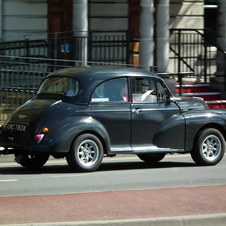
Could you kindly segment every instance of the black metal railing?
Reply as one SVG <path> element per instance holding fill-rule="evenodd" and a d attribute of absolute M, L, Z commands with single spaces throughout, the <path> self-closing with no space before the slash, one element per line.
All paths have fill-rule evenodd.
<path fill-rule="evenodd" d="M 34 97 L 38 87 L 41 81 L 50 73 L 56 70 L 73 66 L 90 65 L 103 65 L 133 67 L 134 65 L 125 64 L 119 63 L 101 62 L 79 61 L 73 60 L 51 59 L 44 58 L 26 57 L 8 56 L 0 55 L 0 123 L 2 123 L 8 116 L 11 112 L 28 100 Z M 155 71 L 155 67 L 150 67 L 150 71 Z"/>
<path fill-rule="evenodd" d="M 129 53 L 130 37 L 128 30 L 127 32 L 120 34 L 116 34 L 112 33 L 106 34 L 106 32 L 90 32 L 89 35 L 89 47 L 88 56 L 89 56 L 88 60 L 91 61 L 96 61 L 107 62 L 118 63 L 129 64 L 130 52 Z"/>
<path fill-rule="evenodd" d="M 42 34 L 42 38 L 37 39 L 37 36 L 26 36 L 23 40 L 5 41 L 0 43 L 0 55 L 13 56 L 32 57 L 58 59 L 67 59 L 67 60 L 108 62 L 117 63 L 129 64 L 130 60 L 130 47 L 132 40 L 131 40 L 129 31 L 97 31 L 81 35 L 70 32 L 46 34 Z M 209 34 L 207 30 L 183 29 L 170 29 L 170 65 L 169 72 L 178 73 L 186 71 L 194 72 L 193 78 L 195 77 L 197 81 L 204 80 L 206 83 L 212 75 L 216 72 L 216 53 L 219 48 L 215 45 L 211 34 Z"/>
<path fill-rule="evenodd" d="M 86 60 L 91 61 L 118 63 L 129 64 L 129 49 L 130 37 L 128 31 L 107 31 L 101 32 L 90 32 L 84 35 L 76 35 L 72 32 L 57 33 L 49 34 L 45 34 L 46 38 L 37 39 L 32 36 L 26 36 L 24 40 L 6 41 L 0 43 L 0 55 L 13 56 L 44 58 L 57 59 L 78 60 L 82 61 Z"/>
<path fill-rule="evenodd" d="M 81 61 L 72 60 L 52 59 L 43 58 L 25 57 L 8 56 L 0 55 L 0 111 L 14 109 L 18 107 L 26 101 L 34 96 L 40 83 L 44 77 L 50 73 L 59 69 L 75 66 L 88 65 L 103 65 L 133 67 L 134 65 L 125 64 L 119 63 L 101 62 Z M 154 69 L 150 68 L 154 71 Z"/>
<path fill-rule="evenodd" d="M 198 82 L 202 81 L 207 82 L 209 81 L 209 78 L 215 74 L 217 70 L 217 60 L 216 56 L 218 51 L 222 52 L 223 55 L 226 56 L 225 52 L 218 47 L 211 38 L 213 34 L 209 34 L 207 30 L 185 29 L 170 29 L 170 49 L 171 53 L 170 57 L 171 65 L 172 70 L 179 73 L 185 71 L 191 71 L 195 74 L 191 77 L 195 77 Z"/>
<path fill-rule="evenodd" d="M 98 31 L 87 34 L 76 35 L 72 32 L 47 34 L 42 34 L 42 38 L 37 38 L 37 36 L 27 36 L 20 40 L 8 40 L 4 37 L 4 42 L 0 42 L 0 72 L 1 70 L 0 83 L 1 92 L 0 101 L 0 105 L 11 106 L 18 106 L 26 99 L 31 96 L 39 83 L 41 78 L 47 74 L 60 68 L 64 67 L 95 63 L 100 64 L 108 64 L 129 65 L 131 39 L 128 31 Z M 188 29 L 170 29 L 170 66 L 169 73 L 180 74 L 186 72 L 183 77 L 194 77 L 198 81 L 208 82 L 210 76 L 214 75 L 217 69 L 216 56 L 217 50 L 222 52 L 222 55 L 226 58 L 226 54 L 218 47 L 214 43 L 206 31 L 202 30 Z M 22 92 L 25 96 L 21 97 Z"/>

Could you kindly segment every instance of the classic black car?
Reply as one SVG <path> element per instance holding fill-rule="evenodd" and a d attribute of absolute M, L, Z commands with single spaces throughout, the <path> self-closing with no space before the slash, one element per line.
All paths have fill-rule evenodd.
<path fill-rule="evenodd" d="M 51 155 L 56 158 L 66 158 L 69 166 L 79 171 L 95 171 L 100 165 L 104 155 L 111 156 L 118 154 L 137 154 L 140 159 L 151 164 L 162 160 L 167 153 L 190 153 L 194 161 L 200 165 L 214 165 L 220 162 L 224 155 L 225 149 L 226 121 L 226 110 L 210 110 L 203 100 L 199 98 L 174 98 L 162 79 L 156 75 L 139 69 L 95 66 L 95 67 L 84 66 L 82 67 L 61 69 L 48 75 L 41 84 L 34 99 L 29 100 L 15 111 L 0 128 L 0 147 L 4 147 L 0 154 L 15 154 L 15 161 L 27 168 L 35 168 L 43 166 Z"/>

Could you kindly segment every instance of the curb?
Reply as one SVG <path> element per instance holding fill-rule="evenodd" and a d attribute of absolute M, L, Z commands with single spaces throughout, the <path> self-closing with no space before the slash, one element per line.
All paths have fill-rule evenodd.
<path fill-rule="evenodd" d="M 120 220 L 103 221 L 71 222 L 67 222 L 45 223 L 39 223 L 19 224 L 4 224 L 4 226 L 91 226 L 89 225 L 96 226 L 138 226 L 136 225 L 143 226 L 197 226 L 225 226 L 226 220 L 226 214 L 214 214 L 212 215 L 205 215 L 189 216 L 185 216 L 161 218 L 136 219 Z"/>

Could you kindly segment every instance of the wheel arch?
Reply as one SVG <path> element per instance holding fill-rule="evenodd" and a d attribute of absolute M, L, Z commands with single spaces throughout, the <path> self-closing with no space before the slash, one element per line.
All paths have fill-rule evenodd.
<path fill-rule="evenodd" d="M 67 153 L 71 150 L 71 146 L 76 138 L 81 135 L 87 133 L 93 134 L 99 138 L 107 154 L 109 151 L 110 143 L 110 139 L 106 129 L 100 122 L 93 118 L 92 118 L 84 116 L 80 117 L 75 117 L 74 120 L 68 119 L 63 121 L 51 128 L 54 132 L 55 133 L 51 134 L 47 141 L 51 140 L 54 137 L 58 137 L 58 139 L 55 139 L 51 147 L 50 153 Z M 62 128 L 59 131 L 58 128 Z M 39 144 L 43 145 L 43 142 Z M 66 126 L 63 125 L 68 125 Z"/>
<path fill-rule="evenodd" d="M 205 166 L 215 165 L 219 163 L 222 159 L 224 155 L 225 151 L 225 137 L 221 130 L 216 127 L 210 126 L 212 127 L 203 127 L 203 130 L 200 130 L 200 131 L 197 135 L 194 141 L 193 147 L 190 154 L 192 158 L 198 165 Z"/>
<path fill-rule="evenodd" d="M 226 129 L 221 125 L 217 123 L 212 123 L 214 122 L 206 124 L 199 128 L 199 129 L 196 133 L 193 140 L 192 145 L 189 146 L 189 153 L 193 148 L 198 139 L 198 137 L 200 133 L 201 132 L 206 129 L 215 129 L 219 131 L 222 135 L 223 136 L 225 141 L 226 141 Z"/>
<path fill-rule="evenodd" d="M 71 149 L 73 144 L 76 139 L 80 136 L 84 134 L 91 134 L 95 136 L 99 139 L 102 144 L 104 152 L 104 154 L 108 154 L 110 150 L 109 145 L 110 141 L 109 143 L 109 138 L 107 137 L 104 138 L 101 134 L 96 131 L 92 130 L 85 130 L 83 131 L 82 131 L 74 136 L 74 137 L 71 142 L 70 147 L 70 151 Z"/>

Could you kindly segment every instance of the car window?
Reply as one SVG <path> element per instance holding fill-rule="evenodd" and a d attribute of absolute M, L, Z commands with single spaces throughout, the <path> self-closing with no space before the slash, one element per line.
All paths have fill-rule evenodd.
<path fill-rule="evenodd" d="M 138 103 L 150 103 L 157 102 L 157 93 L 156 80 L 148 78 L 133 78 L 132 81 L 132 96 L 133 102 Z"/>
<path fill-rule="evenodd" d="M 79 84 L 77 80 L 71 78 L 65 77 L 48 77 L 50 78 L 45 79 L 39 88 L 37 94 L 47 94 L 45 93 L 52 94 L 60 94 L 66 96 L 71 97 L 75 96 L 78 92 L 79 88 Z"/>
<path fill-rule="evenodd" d="M 91 102 L 111 102 L 118 101 L 123 102 L 128 101 L 128 96 L 127 79 L 125 78 L 119 78 L 115 79 L 112 79 L 105 82 L 98 86 L 94 91 L 91 98 Z"/>
<path fill-rule="evenodd" d="M 160 102 L 165 101 L 169 98 L 169 96 L 168 92 L 167 92 L 165 87 L 159 82 L 157 82 L 157 87 L 158 95 L 158 99 Z"/>

